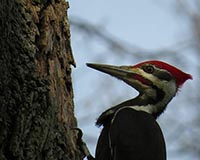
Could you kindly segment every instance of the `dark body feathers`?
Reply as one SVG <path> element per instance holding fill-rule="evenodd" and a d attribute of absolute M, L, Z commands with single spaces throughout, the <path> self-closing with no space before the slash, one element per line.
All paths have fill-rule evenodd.
<path fill-rule="evenodd" d="M 99 138 L 96 150 L 96 160 L 166 160 L 166 151 L 164 138 L 161 130 L 158 124 L 153 116 L 145 112 L 141 111 L 137 111 L 133 109 L 128 107 L 124 107 L 123 109 L 118 109 L 112 117 L 112 120 L 108 115 L 109 120 L 104 123 L 104 127 Z"/>

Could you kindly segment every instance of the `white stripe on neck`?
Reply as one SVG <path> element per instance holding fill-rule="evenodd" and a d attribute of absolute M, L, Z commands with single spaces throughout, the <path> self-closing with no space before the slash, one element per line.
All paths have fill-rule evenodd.
<path fill-rule="evenodd" d="M 143 111 L 147 113 L 152 114 L 156 112 L 157 108 L 157 106 L 149 105 L 145 106 L 128 106 L 124 108 L 131 108 L 137 111 Z"/>

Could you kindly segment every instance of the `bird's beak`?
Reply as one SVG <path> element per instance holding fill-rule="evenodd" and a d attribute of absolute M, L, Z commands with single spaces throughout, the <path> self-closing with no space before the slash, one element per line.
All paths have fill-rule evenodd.
<path fill-rule="evenodd" d="M 117 78 L 122 80 L 133 87 L 141 93 L 145 88 L 145 86 L 147 86 L 151 85 L 152 82 L 144 78 L 141 74 L 140 69 L 131 67 L 132 66 L 115 66 L 111 65 L 99 64 L 87 63 L 87 66 L 97 70 L 101 71 Z"/>

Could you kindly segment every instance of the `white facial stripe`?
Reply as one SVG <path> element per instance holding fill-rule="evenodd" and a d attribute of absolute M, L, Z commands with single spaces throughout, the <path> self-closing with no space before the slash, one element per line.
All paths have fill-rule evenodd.
<path fill-rule="evenodd" d="M 176 94 L 176 88 L 177 90 L 176 84 L 174 80 L 169 81 L 163 80 L 161 80 L 153 75 L 145 72 L 144 70 L 139 68 L 138 70 L 139 74 L 143 75 L 144 77 L 152 82 L 153 82 L 153 84 L 164 91 L 165 93 L 166 94 L 173 96 Z"/>
<path fill-rule="evenodd" d="M 137 71 L 138 71 L 141 76 L 142 74 L 144 78 L 145 76 L 145 78 L 150 80 L 150 81 L 158 83 L 156 82 L 161 80 L 160 79 L 151 74 L 144 71 L 143 69 L 139 68 L 138 69 Z"/>
<path fill-rule="evenodd" d="M 161 101 L 154 105 L 140 106 L 130 106 L 130 108 L 132 108 L 138 111 L 143 111 L 148 113 L 151 114 L 160 112 L 164 110 L 166 106 L 169 102 L 175 95 L 177 90 L 176 83 L 173 79 L 171 81 L 161 80 L 153 75 L 146 72 L 143 69 L 139 68 L 138 67 L 137 71 L 140 74 L 144 76 L 144 77 L 152 82 L 153 82 L 154 85 L 160 89 L 165 93 L 164 97 Z M 152 92 L 152 89 L 150 89 L 150 91 L 148 86 L 144 93 L 145 94 L 148 96 L 154 97 L 157 95 L 153 95 L 157 93 Z"/>
<path fill-rule="evenodd" d="M 176 91 L 176 86 L 174 81 L 170 81 L 168 85 L 170 87 L 166 87 L 165 85 L 165 89 L 167 89 L 163 92 L 165 92 L 165 96 L 162 100 L 155 104 L 150 104 L 146 106 L 131 106 L 129 107 L 138 111 L 143 111 L 148 113 L 151 114 L 162 112 L 165 108 L 166 106 L 169 102 L 175 95 Z"/>

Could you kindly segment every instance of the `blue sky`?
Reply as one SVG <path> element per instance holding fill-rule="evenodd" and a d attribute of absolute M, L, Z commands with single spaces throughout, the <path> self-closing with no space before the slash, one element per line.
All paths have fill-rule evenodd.
<path fill-rule="evenodd" d="M 165 2 L 159 3 L 159 1 L 153 0 L 142 0 L 138 1 L 132 0 L 117 1 L 111 0 L 107 1 L 103 0 L 83 0 L 85 1 L 72 0 L 70 3 L 69 15 L 77 16 L 87 20 L 92 23 L 96 24 L 100 24 L 104 27 L 110 32 L 123 40 L 129 43 L 135 44 L 144 47 L 148 49 L 152 49 L 164 47 L 171 45 L 177 41 L 177 36 L 181 37 L 181 35 L 178 35 L 184 28 L 186 22 L 177 19 L 175 15 L 175 8 L 171 7 L 171 0 Z"/>

